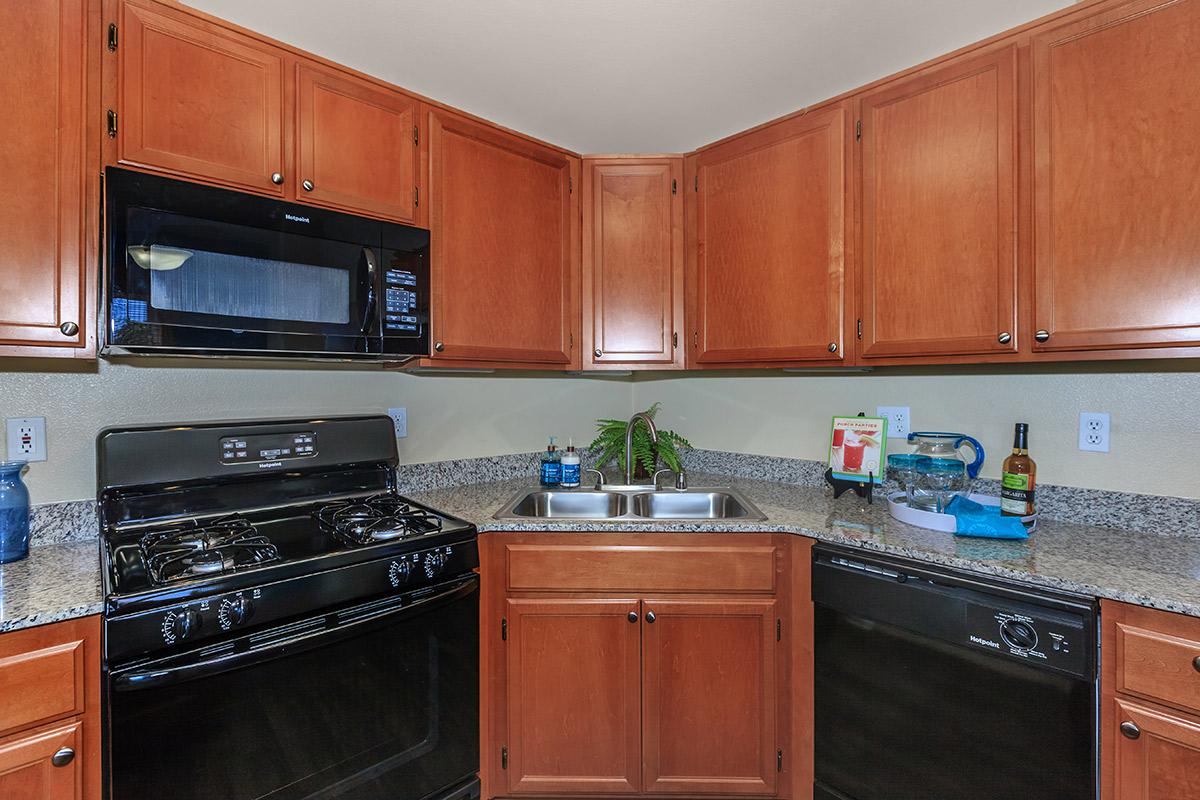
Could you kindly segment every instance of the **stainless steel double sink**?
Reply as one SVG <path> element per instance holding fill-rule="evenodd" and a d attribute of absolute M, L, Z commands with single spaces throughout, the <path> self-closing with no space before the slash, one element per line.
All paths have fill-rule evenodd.
<path fill-rule="evenodd" d="M 504 520 L 548 519 L 564 521 L 579 520 L 713 520 L 733 519 L 756 521 L 767 519 L 743 494 L 731 488 L 654 489 L 648 486 L 602 487 L 598 489 L 522 489 L 495 514 L 494 518 Z"/>

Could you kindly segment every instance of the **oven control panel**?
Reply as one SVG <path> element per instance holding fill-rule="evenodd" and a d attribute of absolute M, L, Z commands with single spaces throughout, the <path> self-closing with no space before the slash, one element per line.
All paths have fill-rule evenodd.
<path fill-rule="evenodd" d="M 255 435 L 239 437 L 225 437 L 220 440 L 220 460 L 222 464 L 240 464 L 308 458 L 316 456 L 318 452 L 316 433 L 310 431 L 292 433 Z"/>

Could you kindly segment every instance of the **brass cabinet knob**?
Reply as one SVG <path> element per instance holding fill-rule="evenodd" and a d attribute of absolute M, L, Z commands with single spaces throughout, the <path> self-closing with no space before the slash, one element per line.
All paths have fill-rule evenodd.
<path fill-rule="evenodd" d="M 838 349 L 838 344 L 834 342 L 829 343 L 827 348 L 830 353 L 836 353 Z"/>
<path fill-rule="evenodd" d="M 1034 337 L 1037 342 L 1042 343 L 1048 341 L 1050 337 L 1050 333 L 1046 330 L 1037 330 Z"/>
<path fill-rule="evenodd" d="M 306 191 L 311 192 L 315 188 L 314 183 L 310 180 L 304 180 L 302 183 L 302 188 Z"/>
<path fill-rule="evenodd" d="M 1120 728 L 1121 734 L 1127 738 L 1133 740 L 1140 738 L 1141 733 L 1140 728 L 1137 724 L 1131 721 L 1126 721 L 1121 723 Z"/>
<path fill-rule="evenodd" d="M 603 352 L 601 348 L 597 348 L 593 351 L 595 358 L 599 358 L 603 356 Z"/>
<path fill-rule="evenodd" d="M 284 176 L 279 172 L 275 172 L 270 176 L 273 184 L 278 185 L 283 184 Z"/>
<path fill-rule="evenodd" d="M 51 764 L 55 767 L 63 767 L 69 764 L 74 760 L 75 752 L 72 748 L 64 747 L 56 752 L 51 758 Z"/>
<path fill-rule="evenodd" d="M 440 342 L 436 342 L 434 346 L 434 350 L 441 353 L 444 349 L 444 343 Z"/>
<path fill-rule="evenodd" d="M 79 331 L 79 326 L 73 321 L 62 322 L 59 328 L 63 335 L 68 336 L 75 336 Z"/>
<path fill-rule="evenodd" d="M 998 336 L 998 342 L 1001 344 L 1006 344 L 1010 343 L 1012 338 L 1010 332 L 1004 331 L 1006 332 L 1001 332 Z"/>

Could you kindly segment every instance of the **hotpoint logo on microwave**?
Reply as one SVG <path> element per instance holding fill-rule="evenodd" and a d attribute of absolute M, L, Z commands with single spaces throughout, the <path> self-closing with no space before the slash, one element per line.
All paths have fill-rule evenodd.
<path fill-rule="evenodd" d="M 294 215 L 290 213 L 285 213 L 284 216 L 286 220 L 305 223 L 311 223 L 310 217 Z"/>

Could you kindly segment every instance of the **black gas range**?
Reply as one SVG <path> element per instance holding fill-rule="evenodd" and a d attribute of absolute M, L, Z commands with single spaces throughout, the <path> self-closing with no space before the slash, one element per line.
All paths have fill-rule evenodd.
<path fill-rule="evenodd" d="M 169 796 L 183 800 L 206 798 L 294 800 L 323 798 L 413 800 L 478 797 L 478 554 L 474 526 L 401 497 L 395 487 L 396 447 L 390 419 L 383 416 L 107 429 L 98 438 L 99 506 L 105 588 L 106 786 L 110 800 Z"/>

